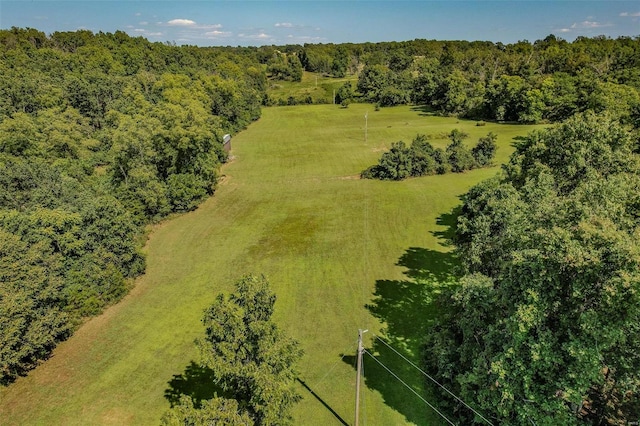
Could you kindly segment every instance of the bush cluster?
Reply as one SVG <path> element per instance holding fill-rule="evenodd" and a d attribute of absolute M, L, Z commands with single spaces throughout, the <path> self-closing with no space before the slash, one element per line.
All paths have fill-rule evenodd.
<path fill-rule="evenodd" d="M 444 150 L 433 147 L 426 136 L 419 133 L 408 148 L 402 140 L 392 144 L 391 149 L 383 154 L 378 164 L 370 167 L 361 173 L 361 178 L 387 180 L 402 180 L 410 177 L 414 177 L 452 172 L 459 173 L 476 168 L 491 166 L 496 150 L 496 134 L 490 133 L 479 140 L 477 145 L 470 150 L 463 144 L 463 140 L 469 136 L 455 128 L 448 136 L 451 142 Z"/>

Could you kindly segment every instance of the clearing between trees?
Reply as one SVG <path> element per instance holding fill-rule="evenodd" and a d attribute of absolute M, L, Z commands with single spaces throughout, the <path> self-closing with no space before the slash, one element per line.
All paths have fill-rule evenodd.
<path fill-rule="evenodd" d="M 194 211 L 155 226 L 145 249 L 148 262 L 146 274 L 137 280 L 135 288 L 119 303 L 82 326 L 69 340 L 59 345 L 50 360 L 0 392 L 0 424 L 157 424 L 176 391 L 210 399 L 210 390 L 201 386 L 206 377 L 190 363 L 198 359 L 193 341 L 203 334 L 202 314 L 220 291 L 230 291 L 234 282 L 247 273 L 266 274 L 277 296 L 274 319 L 289 335 L 299 341 L 305 353 L 299 366 L 303 400 L 294 409 L 295 424 L 337 424 L 352 421 L 355 375 L 353 366 L 357 328 L 368 329 L 366 345 L 371 350 L 372 335 L 383 336 L 417 362 L 426 322 L 413 319 L 434 311 L 429 305 L 430 296 L 453 281 L 455 261 L 447 244 L 460 196 L 473 185 L 495 174 L 499 166 L 392 182 L 350 178 L 377 161 L 381 152 L 400 140 L 408 143 L 418 134 L 425 134 L 436 149 L 448 146 L 447 134 L 456 128 L 469 134 L 469 146 L 491 131 L 497 135 L 496 166 L 504 162 L 512 151 L 512 138 L 526 134 L 536 126 L 493 124 L 431 116 L 417 108 L 405 106 L 374 111 L 372 105 L 354 104 L 346 108 L 330 105 L 264 108 L 262 118 L 232 140 L 234 160 L 221 169 L 226 176 L 215 195 Z M 436 415 L 376 364 L 365 358 L 365 382 L 361 417 L 374 424 L 438 424 Z M 431 395 L 421 379 L 389 351 L 377 346 L 376 356 L 426 396 Z M 368 116 L 367 142 L 364 136 L 365 112 Z"/>

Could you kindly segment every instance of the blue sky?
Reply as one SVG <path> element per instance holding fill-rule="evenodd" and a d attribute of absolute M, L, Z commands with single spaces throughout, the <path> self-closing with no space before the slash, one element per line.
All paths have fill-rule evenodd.
<path fill-rule="evenodd" d="M 122 30 L 133 36 L 143 36 L 151 41 L 170 42 L 205 46 L 216 45 L 251 45 L 399 41 L 419 38 L 445 40 L 485 40 L 508 43 L 524 40 L 534 41 L 553 34 L 570 41 L 579 36 L 605 35 L 611 37 L 640 35 L 640 1 L 479 1 L 261 1 L 62 1 L 0 0 L 0 28 L 31 27 L 48 33 L 81 29 L 108 32 Z"/>

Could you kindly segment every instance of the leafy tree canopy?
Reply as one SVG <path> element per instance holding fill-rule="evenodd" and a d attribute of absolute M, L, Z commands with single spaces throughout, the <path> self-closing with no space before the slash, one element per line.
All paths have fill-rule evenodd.
<path fill-rule="evenodd" d="M 276 296 L 271 292 L 267 278 L 248 275 L 236 283 L 236 292 L 227 297 L 221 293 L 205 312 L 203 320 L 205 327 L 205 336 L 196 342 L 200 352 L 202 365 L 211 369 L 216 379 L 216 383 L 229 398 L 218 397 L 204 402 L 201 408 L 195 408 L 190 398 L 184 396 L 179 404 L 166 413 L 163 419 L 164 424 L 200 424 L 215 419 L 225 424 L 282 425 L 290 422 L 290 408 L 301 398 L 295 389 L 295 365 L 303 354 L 297 342 L 288 337 L 277 327 L 272 318 Z"/>
<path fill-rule="evenodd" d="M 455 240 L 460 257 L 468 273 L 458 289 L 440 299 L 447 312 L 427 339 L 426 364 L 461 395 L 500 423 L 519 424 L 621 424 L 640 415 L 640 355 L 640 246 L 638 242 L 638 190 L 640 179 L 637 155 L 632 153 L 634 142 L 629 131 L 608 117 L 586 114 L 571 119 L 559 126 L 531 134 L 520 143 L 502 175 L 474 187 L 465 197 Z"/>
<path fill-rule="evenodd" d="M 124 33 L 58 32 L 48 36 L 38 30 L 13 28 L 0 31 L 0 152 L 0 232 L 2 269 L 0 283 L 0 383 L 7 384 L 45 359 L 58 342 L 68 336 L 84 317 L 96 314 L 125 295 L 135 277 L 144 272 L 144 259 L 140 250 L 144 226 L 171 213 L 192 210 L 216 189 L 219 165 L 228 159 L 222 147 L 222 135 L 240 130 L 260 116 L 260 105 L 266 86 L 266 73 L 249 49 L 178 47 L 130 37 Z"/>

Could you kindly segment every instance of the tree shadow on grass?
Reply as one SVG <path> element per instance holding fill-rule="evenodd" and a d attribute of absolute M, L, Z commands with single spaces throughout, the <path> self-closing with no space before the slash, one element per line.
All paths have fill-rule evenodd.
<path fill-rule="evenodd" d="M 403 272 L 407 279 L 395 280 L 377 280 L 372 302 L 366 306 L 373 316 L 386 326 L 379 336 L 374 337 L 364 356 L 364 374 L 366 386 L 379 392 L 387 405 L 405 416 L 407 421 L 420 425 L 429 425 L 440 424 L 441 418 L 418 397 L 415 393 L 433 404 L 437 399 L 436 395 L 427 380 L 419 371 L 386 345 L 381 339 L 420 368 L 425 338 L 429 329 L 440 314 L 436 300 L 443 291 L 457 285 L 459 263 L 453 253 L 417 247 L 409 247 L 398 260 L 397 265 L 407 269 Z M 437 223 L 448 227 L 443 231 L 439 231 L 432 233 L 444 240 L 445 245 L 450 245 L 459 213 L 459 207 L 443 215 L 437 219 Z M 344 357 L 344 362 L 352 364 L 356 355 Z"/>
<path fill-rule="evenodd" d="M 178 404 L 182 395 L 189 396 L 192 400 L 195 407 L 199 408 L 204 400 L 212 399 L 217 396 L 231 398 L 231 395 L 226 395 L 220 387 L 215 384 L 215 375 L 210 368 L 198 365 L 192 360 L 182 374 L 174 375 L 172 379 L 168 382 L 169 388 L 165 390 L 165 397 L 173 407 Z"/>
<path fill-rule="evenodd" d="M 432 116 L 436 115 L 436 111 L 432 107 L 425 105 L 418 105 L 411 107 L 411 111 L 419 112 L 418 116 Z"/>
<path fill-rule="evenodd" d="M 308 391 L 308 392 L 328 410 L 337 420 L 339 422 L 344 426 L 348 426 L 348 423 L 323 399 L 311 388 L 307 384 L 306 382 L 302 380 L 299 377 L 295 379 Z"/>
<path fill-rule="evenodd" d="M 431 234 L 441 239 L 440 244 L 445 247 L 454 247 L 454 238 L 458 217 L 462 211 L 462 205 L 458 205 L 452 209 L 449 213 L 444 213 L 436 219 L 436 224 L 447 228 L 441 231 L 432 231 Z M 460 199 L 463 201 L 461 196 Z"/>
<path fill-rule="evenodd" d="M 199 365 L 192 360 L 182 374 L 174 375 L 172 379 L 168 382 L 169 386 L 164 395 L 172 407 L 179 404 L 180 398 L 184 395 L 191 398 L 196 408 L 200 408 L 203 401 L 218 397 L 233 399 L 233 395 L 228 392 L 224 392 L 215 382 L 216 378 L 214 372 L 210 368 Z M 347 426 L 348 424 L 334 409 L 302 380 L 297 378 L 298 382 L 315 398 L 343 425 Z"/>

